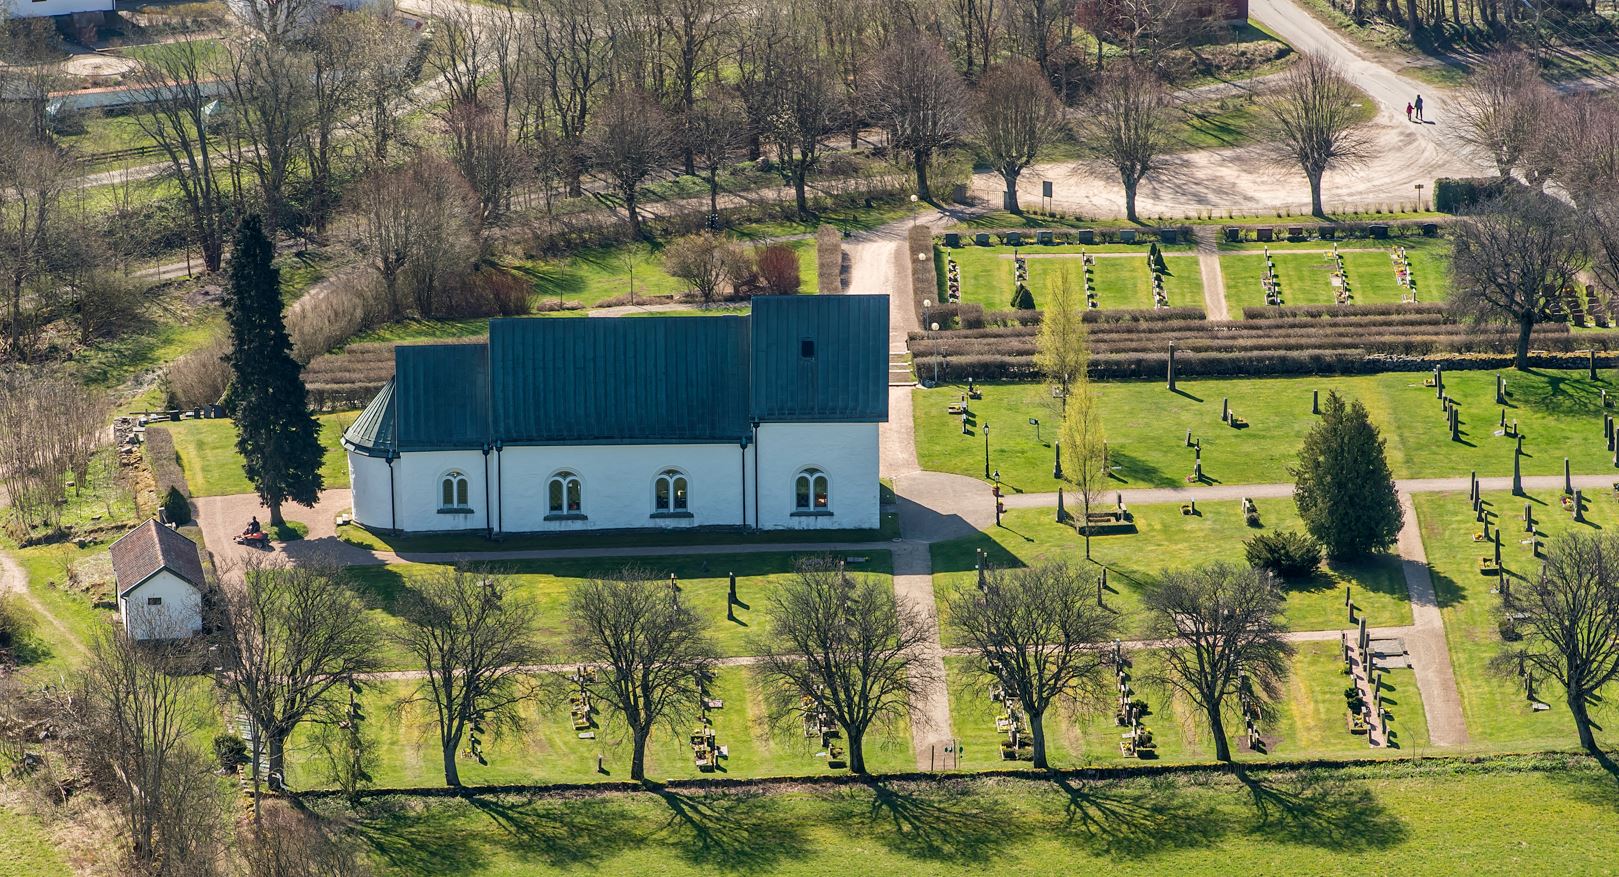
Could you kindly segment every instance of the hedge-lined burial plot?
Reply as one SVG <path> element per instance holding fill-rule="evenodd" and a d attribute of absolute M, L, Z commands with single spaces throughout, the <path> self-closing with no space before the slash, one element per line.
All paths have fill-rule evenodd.
<path fill-rule="evenodd" d="M 1471 470 L 1483 476 L 1509 476 L 1512 470 L 1514 439 L 1495 435 L 1502 409 L 1494 404 L 1495 371 L 1458 371 L 1445 374 L 1446 393 L 1461 406 L 1461 441 L 1452 441 L 1435 390 L 1424 386 L 1425 373 L 1404 372 L 1357 376 L 1180 380 L 1178 393 L 1171 393 L 1161 381 L 1113 382 L 1097 384 L 1117 487 L 1182 486 L 1192 470 L 1194 451 L 1185 444 L 1188 430 L 1201 445 L 1203 474 L 1214 484 L 1290 482 L 1288 471 L 1314 418 L 1310 417 L 1312 392 L 1333 390 L 1364 403 L 1386 438 L 1390 463 L 1397 477 L 1465 476 Z M 1051 477 L 1058 412 L 1048 388 L 1043 383 L 980 383 L 984 398 L 971 403 L 965 435 L 960 418 L 946 410 L 966 389 L 955 385 L 913 392 L 919 458 L 924 468 L 976 477 L 984 476 L 984 422 L 990 425 L 991 466 L 1000 471 L 1005 488 L 1019 492 L 1053 492 L 1060 484 Z M 1561 475 L 1564 455 L 1582 474 L 1615 471 L 1604 440 L 1599 394 L 1605 388 L 1619 407 L 1619 386 L 1608 376 L 1592 384 L 1583 371 L 1506 372 L 1510 396 L 1506 416 L 1525 434 L 1524 474 Z M 1235 430 L 1220 421 L 1223 400 L 1248 426 Z M 1041 420 L 1038 439 L 1029 418 Z"/>
<path fill-rule="evenodd" d="M 631 565 L 662 581 L 674 574 L 683 604 L 693 609 L 705 622 L 720 656 L 748 655 L 747 636 L 763 625 L 771 587 L 790 578 L 798 561 L 813 555 L 789 550 L 728 555 L 680 555 L 672 548 L 670 555 L 628 558 L 607 557 L 501 562 L 490 567 L 514 578 L 516 595 L 537 605 L 537 632 L 548 651 L 560 662 L 576 658 L 568 651 L 569 629 L 565 614 L 568 597 L 574 587 L 594 576 L 614 574 Z M 442 565 L 419 563 L 351 568 L 351 574 L 364 602 L 383 629 L 398 629 L 401 600 L 409 594 L 413 582 L 446 570 Z M 886 583 L 891 582 L 891 559 L 887 550 L 860 551 L 864 561 L 846 565 L 851 573 L 878 576 Z M 737 574 L 739 606 L 734 607 L 734 620 L 727 618 L 728 574 Z M 411 658 L 396 649 L 385 656 L 391 670 L 411 667 Z"/>
<path fill-rule="evenodd" d="M 233 421 L 226 419 L 186 420 L 165 425 L 171 436 L 193 498 L 251 493 L 255 490 L 247 479 L 241 456 L 236 447 L 236 432 Z M 330 488 L 349 488 L 349 473 L 341 441 L 342 434 L 358 414 L 351 411 L 319 415 L 321 444 L 325 450 L 321 469 L 324 486 Z"/>
<path fill-rule="evenodd" d="M 1408 292 L 1399 282 L 1394 252 L 1403 246 L 1417 285 L 1418 301 L 1437 302 L 1445 300 L 1449 287 L 1447 256 L 1449 242 L 1439 238 L 1397 238 L 1384 247 L 1370 240 L 1345 241 L 1338 244 L 1355 304 L 1391 304 L 1403 301 Z M 1277 243 L 1268 245 L 1281 287 L 1284 306 L 1334 304 L 1337 300 L 1332 278 L 1335 269 L 1331 242 L 1313 241 L 1295 244 Z M 1244 307 L 1266 304 L 1261 279 L 1265 266 L 1262 245 L 1246 244 L 1223 248 L 1220 258 L 1228 302 L 1234 314 Z"/>
<path fill-rule="evenodd" d="M 1227 723 L 1232 755 L 1238 762 L 1329 757 L 1402 757 L 1428 745 L 1426 722 L 1413 672 L 1409 668 L 1384 672 L 1384 698 L 1396 747 L 1371 749 L 1364 738 L 1347 732 L 1342 660 L 1336 643 L 1300 643 L 1273 720 L 1261 724 L 1261 733 L 1270 746 L 1267 754 L 1253 753 L 1241 745 L 1241 722 Z M 954 736 L 960 751 L 960 768 L 977 770 L 1003 768 L 1014 764 L 1001 758 L 1000 743 L 1006 735 L 996 730 L 995 721 L 1003 706 L 990 700 L 982 678 L 975 675 L 964 658 L 946 658 Z M 1131 655 L 1137 669 L 1135 687 L 1152 712 L 1144 722 L 1152 732 L 1159 762 L 1209 761 L 1213 756 L 1209 734 L 1197 710 L 1184 697 L 1142 680 L 1155 659 L 1149 651 Z M 1121 733 L 1108 702 L 1081 712 L 1062 710 L 1044 720 L 1049 760 L 1054 768 L 1125 766 L 1137 763 L 1121 757 L 1118 745 Z"/>
<path fill-rule="evenodd" d="M 1445 625 L 1448 647 L 1472 744 L 1483 749 L 1575 749 L 1579 742 L 1561 690 L 1552 680 L 1536 681 L 1536 697 L 1550 707 L 1540 711 L 1533 709 L 1522 682 L 1513 671 L 1501 676 L 1489 666 L 1492 659 L 1510 646 L 1500 635 L 1501 608 L 1497 577 L 1480 573 L 1480 557 L 1493 557 L 1493 545 L 1473 540 L 1482 530 L 1464 492 L 1416 495 L 1414 501 Z M 1523 517 L 1524 505 L 1529 504 L 1542 542 L 1571 531 L 1610 532 L 1619 525 L 1619 507 L 1611 491 L 1585 491 L 1587 525 L 1573 522 L 1571 514 L 1560 506 L 1558 491 L 1530 491 L 1528 497 L 1514 497 L 1508 492 L 1487 492 L 1482 495 L 1502 535 L 1502 565 L 1508 574 L 1509 587 L 1538 572 L 1539 562 L 1533 557 Z M 1592 719 L 1609 730 L 1598 732 L 1598 741 L 1609 748 L 1619 743 L 1619 713 L 1611 699 L 1592 707 Z"/>
<path fill-rule="evenodd" d="M 1118 613 L 1122 636 L 1137 639 L 1146 633 L 1140 597 L 1164 569 L 1186 569 L 1217 561 L 1243 565 L 1243 541 L 1250 536 L 1280 530 L 1303 530 L 1291 499 L 1256 499 L 1262 527 L 1247 527 L 1238 501 L 1199 505 L 1199 515 L 1184 515 L 1179 504 L 1132 505 L 1137 532 L 1092 536 L 1092 559 L 1110 569 L 1104 604 Z M 1069 524 L 1056 524 L 1054 509 L 1010 509 L 1003 517 L 1003 527 L 932 546 L 933 568 L 946 644 L 954 647 L 946 598 L 960 589 L 975 587 L 977 551 L 983 550 L 992 566 L 1011 568 L 1055 559 L 1083 564 L 1082 539 Z M 1290 626 L 1297 630 L 1332 630 L 1348 627 L 1343 587 L 1352 587 L 1356 603 L 1376 627 L 1411 624 L 1411 614 L 1399 560 L 1392 556 L 1377 556 L 1362 562 L 1325 566 L 1313 578 L 1288 584 L 1284 612 Z M 1067 512 L 1078 515 L 1080 507 L 1068 501 Z"/>
<path fill-rule="evenodd" d="M 819 737 L 805 738 L 801 726 L 771 722 L 765 712 L 765 690 L 751 669 L 744 667 L 721 667 L 710 693 L 724 705 L 708 713 L 717 744 L 728 749 L 714 774 L 697 770 L 688 736 L 698 725 L 695 718 L 675 729 L 660 724 L 648 749 L 648 779 L 688 779 L 703 776 L 742 777 L 797 776 L 845 772 L 828 770 Z M 611 712 L 600 711 L 587 739 L 574 727 L 569 704 L 559 691 L 543 691 L 538 699 L 524 706 L 521 728 L 492 728 L 482 743 L 488 766 L 464 756 L 457 762 L 462 781 L 469 785 L 605 782 L 627 780 L 632 744 L 627 728 Z M 377 744 L 376 765 L 371 771 L 378 787 L 443 787 L 443 772 L 433 705 L 414 698 L 416 687 L 413 681 L 391 680 L 367 686 L 360 698 L 368 719 L 365 730 Z M 888 772 L 915 770 L 909 724 L 900 720 L 876 732 L 865 744 L 869 769 Z M 289 784 L 304 789 L 331 786 L 310 723 L 304 723 L 289 747 Z M 606 773 L 597 773 L 597 754 L 603 756 Z M 557 680 L 533 679 L 553 687 Z"/>
<path fill-rule="evenodd" d="M 1043 308 L 1049 291 L 1064 273 L 1070 274 L 1075 290 L 1083 295 L 1082 253 L 1095 255 L 1093 279 L 1100 309 L 1152 309 L 1153 303 L 1150 271 L 1147 265 L 1148 245 L 1109 244 L 1083 247 L 1077 245 L 968 247 L 937 250 L 940 278 L 945 277 L 944 259 L 955 259 L 961 270 L 961 301 L 983 305 L 988 311 L 1010 308 L 1014 290 L 1014 251 L 1026 259 L 1029 286 L 1037 308 Z M 1187 247 L 1165 247 L 1164 285 L 1171 307 L 1203 308 L 1203 286 L 1197 259 Z"/>

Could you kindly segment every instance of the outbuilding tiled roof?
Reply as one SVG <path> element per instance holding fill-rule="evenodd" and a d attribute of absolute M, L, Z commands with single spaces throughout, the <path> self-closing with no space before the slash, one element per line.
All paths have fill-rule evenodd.
<path fill-rule="evenodd" d="M 185 536 L 155 520 L 148 520 L 112 544 L 109 549 L 119 596 L 123 596 L 164 568 L 200 589 L 205 586 L 205 578 L 198 545 Z"/>
<path fill-rule="evenodd" d="M 614 318 L 512 318 L 491 320 L 488 343 L 405 345 L 396 348 L 396 373 L 344 435 L 346 444 L 363 453 L 382 455 L 408 450 L 482 449 L 497 444 L 603 444 L 747 442 L 753 422 L 879 422 L 887 419 L 888 317 L 887 296 L 837 296 L 756 297 L 749 316 Z"/>

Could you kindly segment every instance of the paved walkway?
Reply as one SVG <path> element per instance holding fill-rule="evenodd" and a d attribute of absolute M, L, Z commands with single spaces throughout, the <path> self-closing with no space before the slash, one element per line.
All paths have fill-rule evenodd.
<path fill-rule="evenodd" d="M 1413 616 L 1413 629 L 1404 638 L 1423 701 L 1430 743 L 1435 746 L 1466 746 L 1470 739 L 1450 659 L 1443 620 L 1420 532 L 1420 525 L 1410 492 L 1401 492 L 1400 502 L 1405 521 L 1398 537 L 1398 546 Z"/>
<path fill-rule="evenodd" d="M 1205 314 L 1208 320 L 1229 320 L 1229 314 L 1223 270 L 1220 261 L 1217 242 L 1213 239 L 1214 229 L 1204 228 L 1196 232 L 1197 253 L 1203 289 Z"/>

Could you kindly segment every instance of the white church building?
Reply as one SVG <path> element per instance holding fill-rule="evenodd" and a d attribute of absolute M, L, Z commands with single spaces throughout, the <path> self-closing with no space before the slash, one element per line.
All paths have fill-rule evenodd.
<path fill-rule="evenodd" d="M 402 345 L 395 351 L 395 374 L 345 433 L 355 522 L 375 530 L 399 533 L 466 531 L 489 534 L 716 526 L 764 529 L 873 529 L 880 526 L 878 424 L 887 419 L 888 307 L 887 296 L 756 297 L 749 316 L 614 318 L 512 318 L 491 320 L 488 342 Z"/>

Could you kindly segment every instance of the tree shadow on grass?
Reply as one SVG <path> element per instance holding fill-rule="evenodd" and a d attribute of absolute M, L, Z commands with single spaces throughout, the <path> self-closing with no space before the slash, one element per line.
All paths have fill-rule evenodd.
<path fill-rule="evenodd" d="M 679 855 L 695 866 L 735 872 L 754 872 L 770 870 L 784 862 L 806 856 L 811 850 L 802 829 L 791 821 L 777 804 L 777 799 L 762 792 L 735 792 L 692 795 L 654 786 L 651 790 L 668 808 L 671 814 L 662 829 Z"/>
<path fill-rule="evenodd" d="M 964 782 L 932 785 L 902 785 L 874 779 L 862 787 L 842 792 L 834 803 L 849 814 L 845 821 L 897 854 L 920 860 L 957 863 L 981 863 L 993 860 L 998 852 L 1028 833 L 1030 821 L 996 806 L 990 798 Z"/>
<path fill-rule="evenodd" d="M 577 800 L 550 800 L 512 796 L 489 796 L 471 795 L 466 798 L 468 804 L 486 816 L 501 832 L 502 846 L 527 859 L 537 859 L 555 867 L 594 864 L 640 842 L 635 819 L 616 801 L 609 799 Z"/>
<path fill-rule="evenodd" d="M 1142 459 L 1110 447 L 1108 454 L 1108 461 L 1110 465 L 1109 477 L 1128 484 L 1155 485 L 1174 482 L 1173 478 L 1161 468 Z"/>
<path fill-rule="evenodd" d="M 1387 849 L 1404 842 L 1410 833 L 1404 822 L 1384 807 L 1366 787 L 1343 778 L 1305 772 L 1283 777 L 1260 777 L 1237 766 L 1233 773 L 1249 791 L 1257 819 L 1249 831 L 1273 840 L 1343 852 Z"/>
<path fill-rule="evenodd" d="M 421 805 L 395 799 L 368 799 L 366 804 L 353 816 L 350 832 L 370 848 L 377 858 L 388 865 L 389 870 L 400 874 L 433 877 L 450 871 L 475 872 L 487 863 L 487 854 L 475 831 L 471 830 L 458 812 L 459 801 L 437 802 Z"/>
<path fill-rule="evenodd" d="M 1113 857 L 1141 858 L 1176 849 L 1203 847 L 1218 841 L 1229 829 L 1228 821 L 1211 805 L 1195 803 L 1184 795 L 1173 781 L 1163 780 L 1134 784 L 1080 783 L 1057 774 L 1052 782 L 1064 795 L 1066 826 L 1092 852 Z"/>

